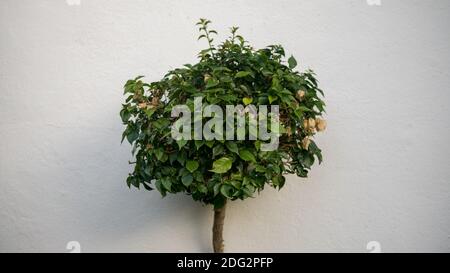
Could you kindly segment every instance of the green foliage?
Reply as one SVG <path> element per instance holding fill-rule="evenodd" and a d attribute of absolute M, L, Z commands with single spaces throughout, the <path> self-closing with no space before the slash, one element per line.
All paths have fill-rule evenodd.
<path fill-rule="evenodd" d="M 279 45 L 274 45 L 258 50 L 254 49 L 237 32 L 238 28 L 232 28 L 230 37 L 217 47 L 213 45 L 215 32 L 209 29 L 210 20 L 201 19 L 198 25 L 201 34 L 198 39 L 206 39 L 209 47 L 199 52 L 199 62 L 193 65 L 188 64 L 168 72 L 161 81 L 144 83 L 141 76 L 127 81 L 124 87 L 125 100 L 120 116 L 125 127 L 121 141 L 127 139 L 132 146 L 134 171 L 127 178 L 127 185 L 150 190 L 156 187 L 162 194 L 184 192 L 192 196 L 196 200 L 219 207 L 228 199 L 243 199 L 254 196 L 254 192 L 263 190 L 266 184 L 281 189 L 285 182 L 284 174 L 294 174 L 305 178 L 315 161 L 322 161 L 321 151 L 311 139 L 317 131 L 325 130 L 326 122 L 320 118 L 324 111 L 325 104 L 320 98 L 323 94 L 312 71 L 308 70 L 302 73 L 293 70 L 297 65 L 297 61 L 291 55 L 286 64 L 284 49 Z M 216 104 L 225 109 L 226 105 L 252 104 L 256 106 L 274 104 L 279 105 L 280 109 L 281 135 L 279 148 L 274 151 L 261 151 L 261 141 L 245 140 L 236 141 L 214 140 L 187 140 L 175 141 L 171 136 L 171 126 L 175 120 L 171 116 L 171 109 L 177 105 L 186 105 L 193 110 L 193 99 L 198 96 L 203 97 L 203 105 Z M 203 123 L 210 119 L 204 118 Z"/>

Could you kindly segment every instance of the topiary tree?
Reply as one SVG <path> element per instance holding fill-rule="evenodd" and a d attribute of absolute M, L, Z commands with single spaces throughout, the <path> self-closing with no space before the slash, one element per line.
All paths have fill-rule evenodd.
<path fill-rule="evenodd" d="M 321 117 L 324 112 L 324 102 L 319 98 L 324 93 L 319 89 L 313 72 L 309 70 L 301 73 L 294 70 L 298 62 L 291 56 L 285 63 L 283 46 L 274 45 L 258 50 L 254 49 L 237 33 L 238 27 L 231 28 L 231 36 L 218 46 L 213 44 L 215 31 L 208 28 L 210 21 L 202 18 L 198 24 L 201 34 L 198 39 L 206 39 L 209 47 L 199 53 L 199 62 L 193 65 L 188 64 L 168 72 L 162 80 L 149 83 L 142 82 L 142 76 L 127 81 L 124 88 L 126 99 L 120 114 L 126 128 L 123 133 L 122 141 L 126 138 L 132 146 L 134 171 L 127 177 L 127 185 L 152 190 L 154 186 L 161 194 L 185 192 L 195 200 L 214 205 L 213 246 L 215 252 L 224 252 L 222 235 L 226 201 L 252 197 L 267 185 L 281 189 L 285 183 L 285 174 L 295 174 L 300 177 L 306 177 L 316 159 L 322 161 L 321 151 L 312 139 L 316 132 L 325 130 L 326 123 Z M 231 125 L 224 121 L 211 125 L 209 121 L 217 117 L 219 112 L 195 118 L 196 110 L 204 111 L 214 104 L 221 110 L 227 110 L 229 105 L 237 106 L 231 116 L 231 121 L 239 120 L 249 123 Z M 263 134 L 249 124 L 258 116 L 259 130 L 266 123 L 267 132 L 277 139 L 268 150 L 268 139 L 256 138 Z M 195 133 L 196 124 L 214 130 L 215 138 L 199 138 Z M 180 119 L 187 125 L 195 125 L 184 138 L 174 137 L 173 131 L 180 128 Z M 263 106 L 278 106 L 278 112 L 272 111 L 264 118 L 249 110 Z M 174 116 L 175 108 L 181 105 L 195 114 L 192 122 L 190 113 L 184 113 L 182 118 Z M 245 133 L 245 138 L 228 138 L 228 133 L 234 134 Z M 195 107 L 199 97 L 202 104 L 199 109 Z M 227 138 L 222 135 L 225 127 Z"/>

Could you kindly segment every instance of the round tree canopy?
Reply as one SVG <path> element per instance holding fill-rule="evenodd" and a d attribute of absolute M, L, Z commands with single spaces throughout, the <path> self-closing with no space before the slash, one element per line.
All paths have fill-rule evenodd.
<path fill-rule="evenodd" d="M 231 36 L 218 46 L 213 44 L 216 32 L 208 28 L 210 20 L 202 19 L 198 24 L 201 34 L 199 38 L 207 41 L 209 47 L 199 52 L 199 63 L 186 65 L 168 72 L 160 81 L 145 83 L 142 76 L 127 81 L 124 88 L 126 100 L 120 113 L 125 129 L 122 140 L 126 139 L 133 145 L 134 169 L 127 179 L 128 186 L 143 187 L 148 190 L 155 188 L 162 194 L 184 192 L 194 199 L 219 208 L 228 200 L 244 199 L 253 196 L 267 185 L 281 189 L 285 183 L 284 175 L 292 173 L 304 178 L 316 160 L 320 163 L 322 159 L 321 151 L 312 139 L 316 132 L 325 130 L 326 122 L 321 118 L 325 104 L 320 98 L 323 94 L 312 71 L 299 72 L 295 70 L 298 62 L 291 55 L 286 62 L 283 46 L 272 45 L 262 49 L 254 49 L 237 33 L 238 27 L 231 28 Z M 173 132 L 181 132 L 177 137 Z"/>

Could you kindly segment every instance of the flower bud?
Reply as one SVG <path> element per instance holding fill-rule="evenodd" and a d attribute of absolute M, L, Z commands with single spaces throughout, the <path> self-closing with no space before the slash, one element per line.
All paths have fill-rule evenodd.
<path fill-rule="evenodd" d="M 207 82 L 210 78 L 211 80 L 211 76 L 209 74 L 205 74 L 204 77 L 204 82 Z"/>
<path fill-rule="evenodd" d="M 139 103 L 138 106 L 139 109 L 143 109 L 147 107 L 147 103 L 145 102 L 141 102 L 143 103 Z"/>

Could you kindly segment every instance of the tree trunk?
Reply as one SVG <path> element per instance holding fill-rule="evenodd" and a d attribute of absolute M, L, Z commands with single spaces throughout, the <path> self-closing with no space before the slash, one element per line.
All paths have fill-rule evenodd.
<path fill-rule="evenodd" d="M 213 248 L 215 253 L 223 253 L 224 251 L 223 229 L 226 207 L 226 202 L 223 207 L 218 209 L 214 209 L 214 213 L 213 234 Z"/>

